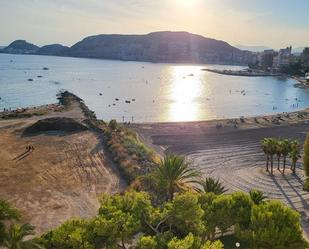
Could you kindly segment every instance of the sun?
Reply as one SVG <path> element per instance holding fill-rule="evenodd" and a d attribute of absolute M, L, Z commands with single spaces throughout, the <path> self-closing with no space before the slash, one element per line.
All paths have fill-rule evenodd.
<path fill-rule="evenodd" d="M 200 1 L 201 0 L 176 0 L 178 3 L 179 4 L 185 7 L 193 7 L 197 5 Z"/>

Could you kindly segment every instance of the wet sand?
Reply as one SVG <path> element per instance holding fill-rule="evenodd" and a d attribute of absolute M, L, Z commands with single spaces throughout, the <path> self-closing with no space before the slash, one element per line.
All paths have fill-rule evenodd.
<path fill-rule="evenodd" d="M 198 168 L 206 176 L 212 176 L 221 180 L 226 187 L 231 191 L 243 191 L 247 192 L 253 188 L 262 190 L 270 199 L 280 199 L 301 213 L 303 226 L 307 238 L 309 233 L 309 193 L 303 191 L 302 186 L 304 178 L 304 174 L 301 163 L 297 163 L 297 175 L 292 175 L 288 164 L 285 177 L 277 169 L 277 163 L 274 164 L 274 175 L 272 176 L 265 171 L 265 157 L 262 152 L 260 146 L 260 141 L 265 137 L 275 137 L 299 139 L 303 143 L 309 128 L 309 118 L 308 114 L 303 114 L 309 110 L 305 110 L 289 114 L 289 118 L 283 118 L 279 125 L 270 121 L 278 116 L 277 115 L 256 117 L 259 123 L 255 123 L 255 118 L 246 118 L 244 124 L 238 120 L 239 125 L 237 129 L 230 120 L 181 123 L 148 124 L 134 125 L 134 128 L 138 133 L 144 142 L 151 146 L 162 155 L 165 153 L 176 153 L 186 155 L 188 159 L 192 160 L 194 167 Z M 215 128 L 218 123 L 222 124 L 224 128 Z"/>

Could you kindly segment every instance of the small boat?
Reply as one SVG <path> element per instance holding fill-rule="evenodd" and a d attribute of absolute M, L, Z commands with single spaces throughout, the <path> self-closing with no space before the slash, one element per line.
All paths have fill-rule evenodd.
<path fill-rule="evenodd" d="M 37 78 L 43 78 L 43 76 L 39 75 L 38 74 Z"/>
<path fill-rule="evenodd" d="M 132 100 L 133 101 L 135 101 L 134 97 Z"/>
<path fill-rule="evenodd" d="M 101 96 L 104 94 L 100 93 L 98 94 Z"/>
<path fill-rule="evenodd" d="M 127 100 L 126 99 L 125 103 L 131 103 L 131 101 Z"/>
<path fill-rule="evenodd" d="M 119 101 L 119 99 L 117 98 L 115 98 L 115 101 Z"/>
<path fill-rule="evenodd" d="M 28 81 L 33 81 L 33 79 L 31 78 L 29 78 Z"/>
<path fill-rule="evenodd" d="M 43 67 L 43 70 L 49 70 L 49 68 L 45 67 Z"/>

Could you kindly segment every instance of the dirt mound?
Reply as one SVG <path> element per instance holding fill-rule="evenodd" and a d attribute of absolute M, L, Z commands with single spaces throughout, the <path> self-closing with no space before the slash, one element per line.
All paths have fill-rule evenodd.
<path fill-rule="evenodd" d="M 25 129 L 25 133 L 32 133 L 48 131 L 63 131 L 70 132 L 83 131 L 88 129 L 87 127 L 76 121 L 74 119 L 62 117 L 56 117 L 54 118 L 48 118 L 40 120 Z"/>

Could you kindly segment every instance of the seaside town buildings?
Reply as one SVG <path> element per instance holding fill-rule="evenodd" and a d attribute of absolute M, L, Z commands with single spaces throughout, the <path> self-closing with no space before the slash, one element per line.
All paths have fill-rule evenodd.
<path fill-rule="evenodd" d="M 280 49 L 278 53 L 275 53 L 274 57 L 273 58 L 273 63 L 272 68 L 279 70 L 281 67 L 286 66 L 290 64 L 292 59 L 292 48 L 291 46 L 284 49 Z"/>
<path fill-rule="evenodd" d="M 258 64 L 259 68 L 261 68 L 265 70 L 271 70 L 276 71 L 280 70 L 283 66 L 286 66 L 290 64 L 292 60 L 293 56 L 292 55 L 292 46 L 283 49 L 280 49 L 278 52 L 272 49 L 266 50 L 265 50 L 257 55 L 258 59 Z"/>

